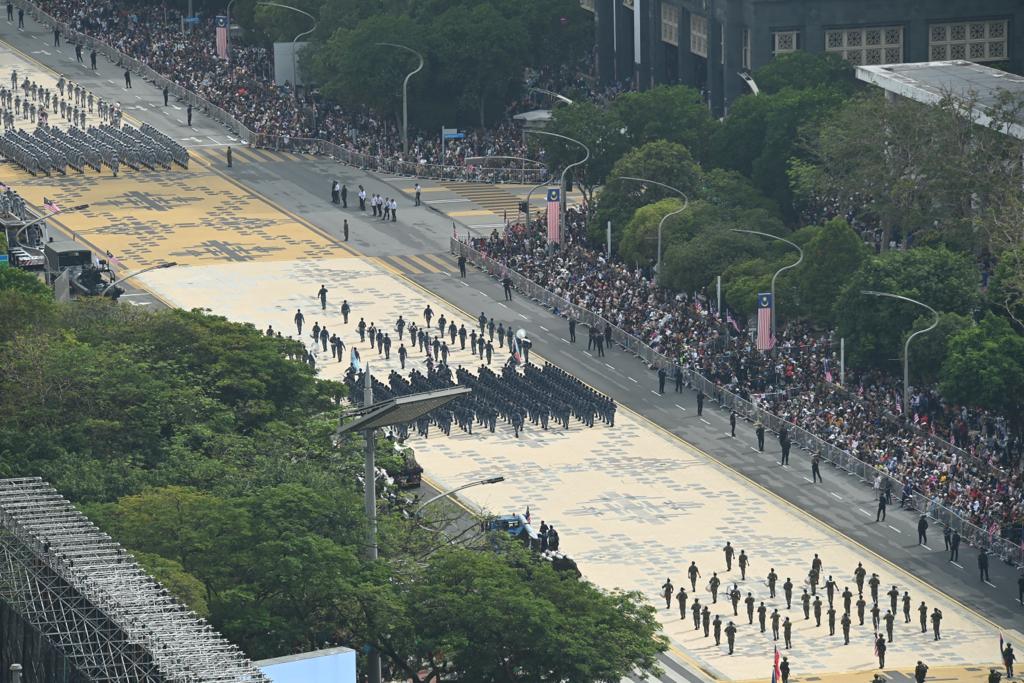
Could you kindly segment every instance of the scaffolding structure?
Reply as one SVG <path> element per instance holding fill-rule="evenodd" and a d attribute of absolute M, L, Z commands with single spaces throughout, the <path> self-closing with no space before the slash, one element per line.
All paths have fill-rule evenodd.
<path fill-rule="evenodd" d="M 59 648 L 73 666 L 94 682 L 271 683 L 250 659 L 139 567 L 130 554 L 100 530 L 46 482 L 33 478 L 0 479 L 0 597 Z"/>

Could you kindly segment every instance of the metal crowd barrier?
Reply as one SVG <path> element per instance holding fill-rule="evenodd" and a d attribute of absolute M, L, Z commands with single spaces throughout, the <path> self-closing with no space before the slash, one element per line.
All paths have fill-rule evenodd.
<path fill-rule="evenodd" d="M 893 499 L 899 499 L 902 494 L 903 482 L 887 472 L 821 439 L 802 428 L 746 400 L 690 369 L 683 367 L 684 377 L 693 390 L 702 390 L 708 398 L 748 420 L 760 419 L 766 428 L 776 433 L 785 425 L 793 444 L 812 455 L 817 454 L 837 468 L 858 477 L 865 484 L 873 487 L 875 476 L 881 476 L 880 491 L 885 491 L 886 482 L 890 482 Z M 534 301 L 560 314 L 569 313 L 581 323 L 602 330 L 610 324 L 614 342 L 652 367 L 673 367 L 676 363 L 636 337 L 626 332 L 610 321 L 555 294 L 496 260 L 487 256 L 453 236 L 450 240 L 451 254 L 465 256 L 467 260 L 496 279 L 508 276 L 517 290 Z M 960 533 L 963 542 L 979 548 L 983 547 L 1003 560 L 1018 567 L 1024 566 L 1024 547 L 967 521 L 961 514 L 916 491 L 909 498 L 907 506 Z"/>
<path fill-rule="evenodd" d="M 201 111 L 223 125 L 243 142 L 255 147 L 278 150 L 306 152 L 331 157 L 343 163 L 373 172 L 443 180 L 505 183 L 536 184 L 548 176 L 540 169 L 510 168 L 506 169 L 479 169 L 461 165 L 422 164 L 368 155 L 351 150 L 325 140 L 255 133 L 227 111 L 215 105 L 197 94 L 178 85 L 138 60 L 97 39 L 75 30 L 67 24 L 56 19 L 28 0 L 14 0 L 15 5 L 23 9 L 39 23 L 58 28 L 67 42 L 82 43 L 84 50 L 95 50 L 112 62 L 151 82 L 162 90 L 166 86 L 171 95 Z"/>

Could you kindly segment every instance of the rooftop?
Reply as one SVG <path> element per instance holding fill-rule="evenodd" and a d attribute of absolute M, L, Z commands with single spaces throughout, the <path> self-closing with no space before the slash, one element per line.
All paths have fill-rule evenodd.
<path fill-rule="evenodd" d="M 949 61 L 863 66 L 856 66 L 856 78 L 880 87 L 889 92 L 927 104 L 934 104 L 950 95 L 963 99 L 971 99 L 975 101 L 974 111 L 980 124 L 987 125 L 991 123 L 991 110 L 999 101 L 1000 93 L 1005 91 L 1018 96 L 1024 101 L 1024 77 L 967 61 Z M 1006 126 L 1004 133 L 1024 140 L 1024 115 L 1018 114 L 1016 121 Z"/>

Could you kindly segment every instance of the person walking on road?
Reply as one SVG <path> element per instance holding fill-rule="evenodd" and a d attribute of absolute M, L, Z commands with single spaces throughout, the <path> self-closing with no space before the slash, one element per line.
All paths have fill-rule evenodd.
<path fill-rule="evenodd" d="M 667 578 L 665 582 L 662 587 L 662 593 L 666 601 L 666 608 L 671 608 L 671 604 L 674 594 L 674 587 L 672 583 L 670 578 Z"/>
<path fill-rule="evenodd" d="M 755 433 L 757 440 L 758 445 L 758 449 L 761 453 L 764 451 L 765 433 L 765 427 L 759 418 L 755 424 Z"/>
<path fill-rule="evenodd" d="M 886 500 L 884 496 L 879 496 L 876 514 L 876 522 L 885 521 L 886 517 Z"/>
<path fill-rule="evenodd" d="M 734 653 L 735 639 L 737 628 L 731 620 L 726 627 L 725 630 L 730 655 Z"/>
<path fill-rule="evenodd" d="M 681 620 L 686 620 L 686 605 L 688 596 L 683 586 L 680 587 L 675 597 L 678 604 Z"/>
<path fill-rule="evenodd" d="M 232 169 L 232 149 L 229 145 L 226 150 L 226 159 L 227 167 Z"/>
<path fill-rule="evenodd" d="M 943 616 L 941 610 L 934 608 L 931 618 L 933 629 L 934 640 L 941 640 L 941 621 Z"/>
<path fill-rule="evenodd" d="M 186 111 L 187 125 L 189 127 L 193 126 L 192 125 L 193 110 L 193 106 L 191 103 L 187 105 Z"/>
<path fill-rule="evenodd" d="M 927 545 L 927 536 L 928 522 L 925 515 L 921 515 L 919 519 L 917 527 L 918 535 L 918 545 Z"/>
<path fill-rule="evenodd" d="M 422 189 L 419 183 L 414 184 L 415 200 L 415 206 L 421 206 L 421 193 Z"/>
<path fill-rule="evenodd" d="M 696 592 L 696 584 L 697 578 L 701 576 L 699 571 L 696 565 L 695 561 L 691 561 L 691 564 L 688 569 L 688 576 L 691 582 L 692 591 Z"/>
<path fill-rule="evenodd" d="M 726 545 L 724 546 L 723 551 L 725 557 L 726 567 L 726 572 L 731 571 L 732 561 L 735 551 L 733 547 L 731 546 L 731 542 L 727 541 Z"/>
<path fill-rule="evenodd" d="M 926 678 L 929 667 L 922 662 L 919 659 L 915 668 L 914 675 L 916 683 L 925 683 Z"/>
<path fill-rule="evenodd" d="M 703 407 L 705 395 L 702 389 L 698 389 L 697 398 L 697 413 L 698 417 L 702 416 Z"/>
<path fill-rule="evenodd" d="M 169 86 L 165 85 L 162 92 L 163 95 L 164 107 L 168 107 L 169 93 Z"/>
<path fill-rule="evenodd" d="M 125 89 L 131 89 L 132 87 L 131 77 L 131 73 L 129 69 L 125 69 L 124 73 Z"/>
<path fill-rule="evenodd" d="M 812 458 L 811 466 L 812 470 L 812 483 L 824 483 L 820 473 L 820 455 L 816 453 Z"/>
<path fill-rule="evenodd" d="M 988 555 L 985 549 L 981 548 L 978 554 L 977 562 L 979 570 L 980 582 L 989 582 L 989 560 Z"/>
<path fill-rule="evenodd" d="M 297 309 L 297 311 L 294 317 L 294 321 L 296 325 L 297 331 L 297 336 L 301 337 L 302 333 L 302 327 L 304 323 L 305 319 L 303 313 L 302 315 L 301 309 Z"/>
<path fill-rule="evenodd" d="M 887 645 L 884 636 L 880 634 L 876 634 L 875 647 L 875 652 L 878 657 L 880 670 L 885 667 L 885 656 Z"/>
<path fill-rule="evenodd" d="M 1005 666 L 1007 678 L 1013 678 L 1013 670 L 1015 658 L 1015 655 L 1011 644 L 1008 643 L 1002 653 L 1004 665 Z"/>
<path fill-rule="evenodd" d="M 328 291 L 325 285 L 323 283 L 317 294 L 322 306 L 322 310 L 326 310 L 327 306 L 327 297 Z"/>
<path fill-rule="evenodd" d="M 660 367 L 657 372 L 658 384 L 658 393 L 663 395 L 665 392 L 665 385 L 666 381 L 667 373 L 664 367 Z"/>

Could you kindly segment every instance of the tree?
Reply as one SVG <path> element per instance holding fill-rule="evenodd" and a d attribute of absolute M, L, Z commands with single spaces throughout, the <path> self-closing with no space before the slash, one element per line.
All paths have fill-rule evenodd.
<path fill-rule="evenodd" d="M 926 303 L 938 311 L 969 315 L 979 300 L 977 271 L 970 257 L 940 248 L 921 247 L 906 251 L 895 251 L 868 258 L 847 282 L 835 304 L 834 314 L 838 323 L 839 335 L 846 337 L 851 365 L 886 367 L 894 372 L 899 366 L 895 361 L 901 356 L 904 336 L 922 312 L 920 308 L 909 303 L 861 294 L 866 289 L 903 295 Z"/>
<path fill-rule="evenodd" d="M 1024 384 L 1024 338 L 1017 334 L 1006 320 L 989 312 L 979 324 L 964 329 L 950 338 L 947 357 L 942 367 L 941 391 L 947 399 L 959 403 L 988 409 L 1008 417 L 1015 430 L 1020 428 L 1023 396 L 1020 389 Z"/>
<path fill-rule="evenodd" d="M 792 273 L 799 292 L 800 309 L 798 314 L 823 327 L 833 327 L 836 323 L 834 304 L 845 284 L 869 255 L 869 251 L 863 241 L 843 219 L 837 218 L 828 222 L 803 245 L 805 256 L 804 263 Z"/>
<path fill-rule="evenodd" d="M 17 268 L 5 268 L 0 268 L 0 291 L 15 291 L 38 298 L 47 299 L 52 299 L 53 295 L 51 290 L 46 286 L 40 278 L 33 274 Z"/>
<path fill-rule="evenodd" d="M 580 186 L 588 207 L 593 208 L 595 189 L 604 183 L 614 164 L 628 150 L 628 139 L 622 131 L 624 125 L 614 110 L 587 102 L 576 102 L 571 106 L 559 106 L 553 110 L 552 120 L 546 130 L 577 140 L 585 144 L 590 149 L 590 158 L 587 163 L 573 170 L 574 177 Z M 527 143 L 539 143 L 543 149 L 545 161 L 550 169 L 557 170 L 583 158 L 583 150 L 577 145 L 551 136 L 527 135 Z"/>
<path fill-rule="evenodd" d="M 699 189 L 700 170 L 687 149 L 679 144 L 659 140 L 644 145 L 629 152 L 616 162 L 599 197 L 595 219 L 591 226 L 591 237 L 599 241 L 604 234 L 604 227 L 608 219 L 612 221 L 613 245 L 618 243 L 618 239 L 636 209 L 666 197 L 679 197 L 676 193 L 656 185 L 617 179 L 622 176 L 650 179 L 676 188 L 694 198 Z"/>
<path fill-rule="evenodd" d="M 201 617 L 206 618 L 210 617 L 210 609 L 207 602 L 207 590 L 203 583 L 194 576 L 185 571 L 180 563 L 163 557 L 157 554 L 133 551 L 134 558 L 144 570 L 158 580 L 168 591 Z"/>
<path fill-rule="evenodd" d="M 641 92 L 628 92 L 616 97 L 611 106 L 626 127 L 626 135 L 634 148 L 657 140 L 664 140 L 685 146 L 699 163 L 707 160 L 708 142 L 716 126 L 698 90 L 687 86 L 660 85 Z"/>
<path fill-rule="evenodd" d="M 478 4 L 469 9 L 453 7 L 435 17 L 430 29 L 431 51 L 437 62 L 433 67 L 436 85 L 443 88 L 442 92 L 454 98 L 463 111 L 477 111 L 479 127 L 485 127 L 487 122 L 487 102 L 503 105 L 515 86 L 519 84 L 526 61 L 525 45 L 527 36 L 523 22 L 502 16 L 492 5 Z"/>
<path fill-rule="evenodd" d="M 949 343 L 951 339 L 963 330 L 973 326 L 973 320 L 968 316 L 946 312 L 940 313 L 937 326 L 932 330 L 915 338 L 910 347 L 910 382 L 916 386 L 933 386 L 939 382 L 942 368 L 948 356 Z M 935 317 L 925 311 L 924 314 L 917 318 L 908 334 L 928 328 L 935 322 Z"/>
<path fill-rule="evenodd" d="M 754 72 L 753 77 L 761 92 L 770 95 L 778 93 L 787 88 L 799 90 L 822 88 L 834 89 L 843 94 L 852 94 L 858 85 L 852 64 L 835 53 L 816 54 L 802 50 L 777 56 Z"/>
<path fill-rule="evenodd" d="M 767 196 L 775 200 L 789 220 L 795 218 L 787 171 L 791 158 L 801 153 L 796 144 L 802 129 L 814 129 L 817 124 L 846 99 L 832 88 L 818 87 L 801 90 L 787 88 L 775 94 L 743 97 L 736 101 L 724 123 L 716 130 L 711 141 L 711 155 L 714 165 L 738 171 L 748 177 Z"/>
<path fill-rule="evenodd" d="M 606 593 L 587 583 L 555 571 L 549 563 L 539 561 L 514 544 L 498 554 L 473 552 L 459 549 L 444 550 L 433 555 L 420 582 L 412 583 L 409 601 L 423 652 L 432 654 L 424 668 L 437 673 L 451 666 L 460 680 L 545 682 L 576 681 L 583 683 L 618 680 L 636 670 L 649 674 L 657 670 L 656 655 L 668 648 L 665 640 L 657 635 L 659 628 L 654 609 L 637 593 Z M 616 642 L 616 648 L 606 647 L 609 642 Z"/>
<path fill-rule="evenodd" d="M 392 16 L 378 14 L 365 19 L 352 29 L 339 29 L 316 51 L 307 51 L 309 69 L 324 95 L 338 101 L 356 101 L 374 110 L 390 115 L 400 130 L 402 118 L 402 85 L 407 74 L 417 67 L 418 58 L 407 51 L 377 44 L 383 41 L 411 46 L 415 49 L 426 41 L 423 28 L 405 15 Z M 416 101 L 427 96 L 430 74 L 425 63 L 424 70 L 411 79 L 409 85 L 409 100 L 414 108 Z"/>
<path fill-rule="evenodd" d="M 685 206 L 682 200 L 674 197 L 669 197 L 654 203 L 638 208 L 624 230 L 619 246 L 620 258 L 627 263 L 646 266 L 655 263 L 657 254 L 658 226 L 665 219 L 662 229 L 662 247 L 669 243 L 690 240 L 697 231 L 695 212 L 704 207 L 694 205 L 695 211 L 685 215 L 689 209 L 671 216 L 668 215 L 681 209 Z"/>

